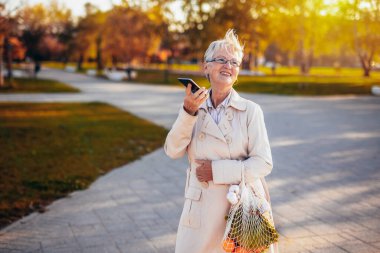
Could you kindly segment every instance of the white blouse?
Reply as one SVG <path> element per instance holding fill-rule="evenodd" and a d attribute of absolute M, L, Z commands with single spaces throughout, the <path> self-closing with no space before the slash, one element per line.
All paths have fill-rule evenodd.
<path fill-rule="evenodd" d="M 206 102 L 208 109 L 208 111 L 211 116 L 217 125 L 218 124 L 219 124 L 221 117 L 225 111 L 226 108 L 229 102 L 231 95 L 231 91 L 229 94 L 224 100 L 224 101 L 217 106 L 217 108 L 214 108 L 211 98 L 211 93 L 212 91 L 210 89 L 210 95 Z"/>

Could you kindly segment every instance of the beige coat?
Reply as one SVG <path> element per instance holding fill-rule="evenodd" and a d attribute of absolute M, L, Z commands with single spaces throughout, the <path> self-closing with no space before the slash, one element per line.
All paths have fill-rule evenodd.
<path fill-rule="evenodd" d="M 253 185 L 255 190 L 264 197 L 266 193 L 261 180 L 272 171 L 272 159 L 263 113 L 259 105 L 251 101 L 241 98 L 236 91 L 232 90 L 231 98 L 218 126 L 207 111 L 206 101 L 202 104 L 196 116 L 191 116 L 181 107 L 178 117 L 168 135 L 165 144 L 165 151 L 168 156 L 174 159 L 182 157 L 187 151 L 189 163 L 185 191 L 185 201 L 177 234 L 176 253 L 222 253 L 221 242 L 226 224 L 225 217 L 228 213 L 230 205 L 226 197 L 230 184 L 238 184 L 241 179 L 241 173 L 244 169 L 246 181 Z M 200 165 L 194 163 L 196 159 L 212 160 L 213 181 L 206 183 L 199 182 L 195 174 L 196 167 Z"/>

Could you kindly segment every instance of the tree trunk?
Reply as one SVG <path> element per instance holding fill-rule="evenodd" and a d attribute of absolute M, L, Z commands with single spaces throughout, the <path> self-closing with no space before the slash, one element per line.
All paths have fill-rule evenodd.
<path fill-rule="evenodd" d="M 114 54 L 111 55 L 112 63 L 112 67 L 115 69 L 117 69 L 118 60 L 116 55 Z"/>
<path fill-rule="evenodd" d="M 80 52 L 80 53 L 77 63 L 77 68 L 80 72 L 83 68 L 82 65 L 83 64 L 84 56 L 83 52 Z"/>
<path fill-rule="evenodd" d="M 370 69 L 369 68 L 365 68 L 364 71 L 364 77 L 370 77 Z"/>
<path fill-rule="evenodd" d="M 12 46 L 9 40 L 9 37 L 7 36 L 4 41 L 5 51 L 6 58 L 7 72 L 7 78 L 9 81 L 10 86 L 12 86 L 13 73 L 12 64 Z"/>
<path fill-rule="evenodd" d="M 306 57 L 304 52 L 302 52 L 301 61 L 301 71 L 302 75 L 306 75 L 308 73 L 307 66 L 307 62 Z"/>
<path fill-rule="evenodd" d="M 3 52 L 4 40 L 4 36 L 0 34 L 0 87 L 3 87 L 4 85 L 4 81 L 2 68 L 3 64 Z"/>
<path fill-rule="evenodd" d="M 367 64 L 364 56 L 358 56 L 360 57 L 360 61 L 362 66 L 363 72 L 363 76 L 366 77 L 370 77 L 370 71 L 371 69 L 370 64 Z"/>
<path fill-rule="evenodd" d="M 288 53 L 287 60 L 287 67 L 293 67 L 294 65 L 294 53 Z"/>
<path fill-rule="evenodd" d="M 308 62 L 307 67 L 307 74 L 311 73 L 310 72 L 311 67 L 313 66 L 314 56 L 313 51 L 314 53 L 313 49 L 310 49 L 309 52 L 307 59 L 308 59 L 307 62 Z"/>
<path fill-rule="evenodd" d="M 308 73 L 308 58 L 304 48 L 304 41 L 301 39 L 299 43 L 300 51 L 300 71 L 302 75 L 307 75 Z"/>
<path fill-rule="evenodd" d="M 372 55 L 369 57 L 368 58 L 366 54 L 362 55 L 359 54 L 360 63 L 361 63 L 363 71 L 363 76 L 366 77 L 370 77 L 371 68 L 372 56 Z"/>
<path fill-rule="evenodd" d="M 254 61 L 254 65 L 255 69 L 258 69 L 259 63 L 258 55 L 259 53 L 260 48 L 259 41 L 260 40 L 256 40 L 255 46 Z"/>
<path fill-rule="evenodd" d="M 252 52 L 249 52 L 248 56 L 244 61 L 243 59 L 243 64 L 242 69 L 249 70 L 250 70 L 252 59 Z"/>
<path fill-rule="evenodd" d="M 96 49 L 97 55 L 96 53 L 97 65 L 97 70 L 100 71 L 103 69 L 101 49 L 102 42 L 102 38 L 101 34 L 99 34 L 96 40 Z"/>
<path fill-rule="evenodd" d="M 166 62 L 166 67 L 164 71 L 164 83 L 169 83 L 169 77 L 171 66 L 171 56 L 168 56 Z"/>

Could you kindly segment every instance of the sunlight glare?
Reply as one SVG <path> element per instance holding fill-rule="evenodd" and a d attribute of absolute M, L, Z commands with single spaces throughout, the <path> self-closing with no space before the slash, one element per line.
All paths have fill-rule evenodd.
<path fill-rule="evenodd" d="M 323 1 L 324 5 L 335 5 L 337 2 L 337 0 L 325 0 Z"/>

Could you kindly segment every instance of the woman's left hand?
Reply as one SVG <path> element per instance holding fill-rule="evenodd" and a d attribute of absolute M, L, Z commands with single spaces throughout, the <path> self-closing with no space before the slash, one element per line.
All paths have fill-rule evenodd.
<path fill-rule="evenodd" d="M 197 163 L 201 165 L 196 168 L 196 173 L 197 179 L 201 182 L 206 182 L 211 181 L 213 180 L 212 169 L 212 164 L 210 160 L 196 160 L 196 164 Z"/>

